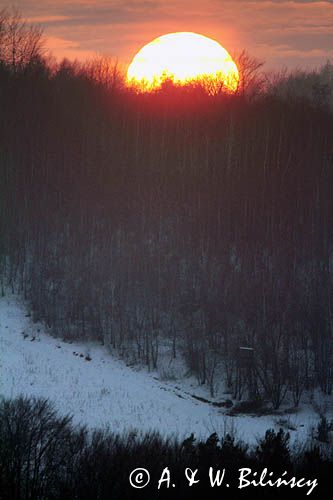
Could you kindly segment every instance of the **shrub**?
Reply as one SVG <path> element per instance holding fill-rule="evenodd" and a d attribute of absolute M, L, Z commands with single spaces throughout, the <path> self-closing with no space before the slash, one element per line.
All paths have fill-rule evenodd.
<path fill-rule="evenodd" d="M 255 454 L 260 463 L 267 467 L 277 470 L 287 470 L 291 463 L 290 456 L 290 447 L 289 449 L 290 434 L 282 429 L 280 429 L 277 433 L 272 429 L 266 431 L 265 438 L 259 441 L 259 445 L 256 450 Z"/>

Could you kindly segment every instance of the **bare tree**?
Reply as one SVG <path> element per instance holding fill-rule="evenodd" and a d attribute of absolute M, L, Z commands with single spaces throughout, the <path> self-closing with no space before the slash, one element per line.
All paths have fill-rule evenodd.
<path fill-rule="evenodd" d="M 10 10 L 2 10 L 0 13 L 0 60 L 14 70 L 18 70 L 23 68 L 43 54 L 44 50 L 44 44 L 43 31 L 41 27 L 33 25 L 29 25 L 22 17 L 18 10 L 14 8 Z"/>
<path fill-rule="evenodd" d="M 264 80 L 264 76 L 260 69 L 264 66 L 264 61 L 258 59 L 252 56 L 244 48 L 239 54 L 234 57 L 237 66 L 239 71 L 239 78 L 238 93 L 243 96 L 253 97 L 262 91 Z"/>
<path fill-rule="evenodd" d="M 82 65 L 82 74 L 88 77 L 103 87 L 109 92 L 122 88 L 124 84 L 123 79 L 123 75 L 121 71 L 117 60 L 115 60 L 111 57 L 102 55 L 102 56 L 93 58 Z"/>

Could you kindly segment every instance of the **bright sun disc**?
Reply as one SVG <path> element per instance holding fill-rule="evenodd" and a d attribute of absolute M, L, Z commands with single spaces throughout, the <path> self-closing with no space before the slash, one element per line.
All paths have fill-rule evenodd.
<path fill-rule="evenodd" d="M 162 83 L 166 80 L 172 80 L 175 84 L 184 85 L 195 80 L 206 82 L 221 86 L 229 91 L 233 92 L 237 90 L 239 79 L 238 69 L 228 52 L 217 42 L 205 36 L 189 32 L 178 32 L 161 36 L 144 46 L 134 57 L 127 71 L 127 83 L 143 91 L 149 91 L 160 88 Z"/>

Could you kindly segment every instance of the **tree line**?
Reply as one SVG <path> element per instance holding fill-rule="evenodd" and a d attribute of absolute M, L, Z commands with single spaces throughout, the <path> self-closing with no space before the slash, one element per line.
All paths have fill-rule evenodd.
<path fill-rule="evenodd" d="M 326 394 L 332 393 L 333 346 L 332 341 L 332 216 L 332 115 L 326 86 L 319 100 L 317 92 L 294 93 L 291 74 L 266 86 L 254 76 L 260 66 L 242 55 L 243 65 L 248 67 L 249 86 L 243 78 L 240 92 L 209 95 L 202 86 L 176 87 L 169 83 L 151 94 L 138 94 L 125 86 L 117 67 L 104 58 L 83 64 L 67 62 L 55 63 L 43 55 L 43 40 L 41 32 L 26 25 L 19 17 L 4 11 L 0 20 L 0 268 L 2 293 L 7 286 L 24 294 L 31 306 L 34 321 L 43 320 L 52 333 L 68 340 L 75 338 L 99 340 L 131 361 L 142 362 L 150 369 L 157 368 L 161 349 L 168 349 L 171 359 L 182 355 L 200 383 L 208 385 L 213 396 L 221 376 L 234 397 L 269 401 L 277 409 L 288 393 L 297 406 L 304 391 L 318 387 Z M 245 358 L 240 347 L 253 349 Z"/>
<path fill-rule="evenodd" d="M 291 446 L 289 433 L 269 429 L 254 447 L 249 447 L 229 433 L 219 437 L 215 432 L 207 440 L 195 439 L 193 434 L 184 440 L 177 438 L 164 438 L 157 433 L 140 434 L 134 431 L 121 436 L 111 431 L 91 431 L 74 425 L 71 417 L 58 415 L 48 400 L 19 398 L 14 400 L 1 400 L 0 405 L 0 494 L 2 500 L 67 500 L 147 499 L 151 498 L 172 499 L 192 498 L 195 493 L 212 499 L 227 498 L 248 498 L 249 493 L 255 493 L 258 498 L 280 498 L 282 492 L 290 491 L 295 498 L 303 498 L 311 489 L 310 498 L 323 498 L 330 490 L 329 481 L 333 458 L 321 447 L 320 442 L 313 442 L 299 448 Z M 239 469 L 248 468 L 260 475 L 265 468 L 274 474 L 274 480 L 280 477 L 304 479 L 303 487 L 291 489 L 284 487 L 255 487 L 249 486 L 239 489 Z M 150 472 L 150 482 L 145 489 L 136 489 L 130 485 L 129 477 L 136 468 L 144 468 Z M 185 474 L 186 468 L 197 472 L 194 479 L 201 482 L 190 486 Z M 222 486 L 216 485 L 217 471 L 225 469 L 226 478 Z M 132 485 L 140 484 L 132 475 Z M 166 467 L 170 473 L 170 482 L 167 474 L 163 472 Z M 214 471 L 209 478 L 210 467 Z M 312 483 L 305 487 L 304 481 Z M 230 488 L 224 486 L 227 480 Z M 312 486 L 314 479 L 317 484 Z"/>

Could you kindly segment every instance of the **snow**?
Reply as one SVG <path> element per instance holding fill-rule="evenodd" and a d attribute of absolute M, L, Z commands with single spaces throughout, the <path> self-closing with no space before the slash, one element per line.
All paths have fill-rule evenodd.
<path fill-rule="evenodd" d="M 46 334 L 47 328 L 41 324 L 33 324 L 27 313 L 27 309 L 20 297 L 9 294 L 0 299 L 0 395 L 11 398 L 21 395 L 49 398 L 61 414 L 71 414 L 75 423 L 86 425 L 91 428 L 109 428 L 117 433 L 134 429 L 141 431 L 157 430 L 163 435 L 175 435 L 180 438 L 188 437 L 192 431 L 197 437 L 206 437 L 215 431 L 221 436 L 226 432 L 235 431 L 238 438 L 250 443 L 255 443 L 257 438 L 263 436 L 268 428 L 280 428 L 276 416 L 253 417 L 244 415 L 235 417 L 226 416 L 223 410 L 197 400 L 187 391 L 191 384 L 188 379 L 169 382 L 158 380 L 156 373 L 149 373 L 145 370 L 128 367 L 123 361 L 110 353 L 102 346 L 95 343 L 68 343 Z M 318 417 L 308 404 L 296 414 L 284 416 L 296 430 L 291 432 L 292 440 L 305 441 L 310 427 L 316 424 Z M 88 353 L 92 361 L 84 359 Z"/>

